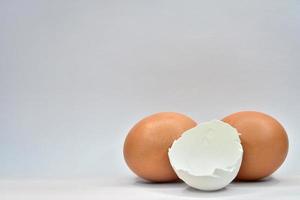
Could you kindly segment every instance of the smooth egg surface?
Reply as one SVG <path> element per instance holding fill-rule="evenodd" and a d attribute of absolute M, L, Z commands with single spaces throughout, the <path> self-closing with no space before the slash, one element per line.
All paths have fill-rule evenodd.
<path fill-rule="evenodd" d="M 285 130 L 281 124 L 277 120 L 270 116 L 266 114 L 258 112 L 252 111 L 244 111 L 232 114 L 224 118 L 223 121 L 229 124 L 237 129 L 240 135 L 241 142 L 244 150 L 242 164 L 236 179 L 238 180 L 249 181 L 257 180 L 266 177 L 270 175 L 279 168 L 284 161 L 287 155 L 288 151 L 288 138 Z"/>
<path fill-rule="evenodd" d="M 196 122 L 187 116 L 179 113 L 169 112 L 161 112 L 147 117 L 138 122 L 129 132 L 125 140 L 123 151 L 125 160 L 129 168 L 138 176 L 149 181 L 158 182 L 168 182 L 177 180 L 178 178 L 171 166 L 168 156 L 168 148 L 172 145 L 173 141 L 180 137 L 183 132 L 196 126 Z"/>

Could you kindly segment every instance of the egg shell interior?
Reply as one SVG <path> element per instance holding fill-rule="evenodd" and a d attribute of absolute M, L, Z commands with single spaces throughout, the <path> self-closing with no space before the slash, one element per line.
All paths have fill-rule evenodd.
<path fill-rule="evenodd" d="M 198 189 L 207 190 L 216 190 L 226 186 L 228 184 L 233 180 L 238 172 L 242 160 L 243 150 L 237 130 L 228 124 L 218 120 L 213 120 L 213 121 L 202 123 L 195 127 L 186 131 L 183 135 L 174 142 L 168 153 L 171 164 L 178 176 L 189 185 Z"/>

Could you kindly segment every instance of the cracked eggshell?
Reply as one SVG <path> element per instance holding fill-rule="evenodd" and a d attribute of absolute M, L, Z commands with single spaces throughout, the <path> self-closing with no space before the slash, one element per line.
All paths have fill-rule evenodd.
<path fill-rule="evenodd" d="M 168 153 L 171 165 L 180 179 L 181 179 L 190 186 L 197 189 L 209 191 L 221 189 L 230 183 L 236 176 L 241 165 L 243 150 L 237 130 L 228 124 L 218 120 L 214 120 L 208 122 L 202 123 L 195 127 L 184 132 L 181 137 L 174 141 Z"/>

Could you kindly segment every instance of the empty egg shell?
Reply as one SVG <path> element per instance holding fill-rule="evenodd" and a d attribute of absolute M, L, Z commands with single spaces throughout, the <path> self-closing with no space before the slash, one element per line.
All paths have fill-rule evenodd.
<path fill-rule="evenodd" d="M 217 190 L 222 188 L 229 184 L 236 176 L 239 170 L 242 160 L 243 150 L 237 130 L 228 124 L 218 120 L 215 120 L 203 123 L 184 132 L 181 137 L 174 141 L 174 142 L 169 150 L 168 155 L 172 166 L 179 178 L 181 179 L 190 186 L 197 189 L 209 191 L 212 190 Z"/>

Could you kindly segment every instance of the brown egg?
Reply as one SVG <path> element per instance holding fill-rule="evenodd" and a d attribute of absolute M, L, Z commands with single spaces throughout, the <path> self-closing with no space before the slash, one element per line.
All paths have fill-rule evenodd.
<path fill-rule="evenodd" d="M 280 123 L 276 120 L 270 116 L 259 112 L 249 111 L 242 112 L 238 112 L 230 115 L 224 118 L 223 121 L 228 123 L 237 129 L 240 134 L 241 141 L 244 151 L 241 167 L 237 176 L 237 180 L 251 181 L 260 179 L 268 176 L 278 169 L 285 159 L 287 155 L 288 149 L 288 138 L 286 133 L 284 129 Z"/>
<path fill-rule="evenodd" d="M 137 123 L 129 132 L 125 140 L 123 152 L 125 160 L 130 169 L 138 176 L 150 181 L 157 182 L 167 182 L 177 180 L 178 178 L 171 166 L 168 156 L 168 149 L 172 144 L 174 140 L 180 137 L 183 132 L 197 125 L 195 124 L 197 123 L 190 118 L 182 114 L 171 112 L 162 112 L 147 117 Z"/>

